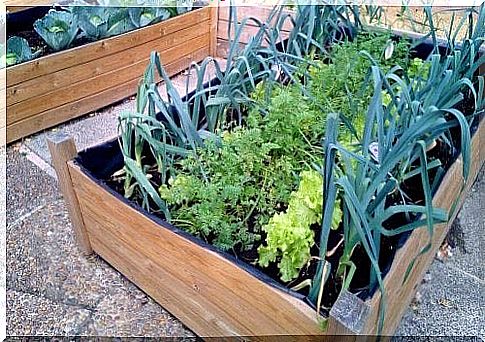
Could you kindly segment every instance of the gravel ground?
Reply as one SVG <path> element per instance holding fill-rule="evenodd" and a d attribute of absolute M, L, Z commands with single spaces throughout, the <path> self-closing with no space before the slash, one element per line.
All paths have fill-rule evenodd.
<path fill-rule="evenodd" d="M 129 99 L 116 105 L 42 133 L 7 148 L 7 335 L 12 336 L 36 335 L 43 336 L 136 336 L 192 338 L 194 334 L 180 322 L 99 257 L 83 257 L 73 241 L 70 223 L 65 206 L 49 164 L 50 160 L 44 138 L 55 130 L 73 134 L 79 149 L 107 140 L 116 134 L 116 115 L 130 106 L 133 101 Z M 452 247 L 452 256 L 443 261 L 436 260 L 432 265 L 411 306 L 407 311 L 397 332 L 397 336 L 426 336 L 433 335 L 456 336 L 485 336 L 483 293 L 484 284 L 483 253 L 484 230 L 483 209 L 483 195 L 485 191 L 484 168 L 469 195 L 448 239 Z M 173 83 L 183 87 L 179 79 Z"/>

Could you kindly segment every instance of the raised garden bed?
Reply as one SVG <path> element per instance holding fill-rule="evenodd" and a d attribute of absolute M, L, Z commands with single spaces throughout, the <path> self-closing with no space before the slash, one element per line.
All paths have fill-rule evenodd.
<path fill-rule="evenodd" d="M 192 61 L 198 62 L 209 55 L 211 47 L 210 33 L 214 26 L 210 24 L 215 20 L 210 7 L 202 7 L 185 14 L 123 34 L 41 57 L 24 63 L 8 67 L 6 71 L 7 83 L 6 95 L 7 107 L 7 142 L 12 142 L 28 135 L 101 108 L 134 94 L 139 80 L 146 66 L 151 50 L 159 51 L 170 75 L 175 74 L 187 68 Z"/>
<path fill-rule="evenodd" d="M 274 335 L 356 335 L 393 334 L 415 291 L 461 206 L 464 198 L 485 160 L 485 153 L 479 149 L 485 130 L 482 113 L 470 120 L 471 139 L 466 143 L 468 155 L 451 152 L 442 160 L 446 167 L 440 176 L 433 175 L 432 205 L 447 214 L 441 223 L 434 222 L 431 233 L 425 228 L 411 230 L 402 234 L 395 252 L 382 269 L 383 284 L 379 291 L 372 292 L 363 299 L 356 289 L 342 290 L 330 309 L 326 320 L 315 311 L 314 304 L 296 290 L 291 290 L 271 274 L 242 260 L 240 255 L 223 251 L 169 223 L 164 218 L 163 209 L 150 213 L 134 201 L 124 198 L 112 177 L 128 165 L 126 151 L 133 143 L 121 144 L 116 140 L 91 148 L 78 154 L 71 139 L 59 136 L 48 143 L 80 248 L 87 253 L 96 252 L 200 336 L 223 336 L 234 335 L 251 336 Z M 161 113 L 156 119 L 167 125 L 183 125 L 176 93 L 175 99 L 166 111 L 175 117 L 175 123 L 165 122 Z M 194 111 L 193 97 L 204 89 L 216 89 L 221 80 L 215 80 L 182 98 L 181 103 L 190 99 L 188 108 Z M 418 57 L 426 58 L 434 46 L 428 43 L 417 46 Z M 157 172 L 151 172 L 151 182 L 160 187 L 160 180 L 153 179 Z M 149 149 L 146 145 L 142 153 L 146 162 Z M 462 109 L 479 111 L 468 103 Z M 386 310 L 381 310 L 383 292 L 385 296 Z M 201 122 L 207 119 L 203 110 L 199 113 Z M 459 134 L 454 131 L 451 141 L 459 140 Z M 230 49 L 224 47 L 223 52 L 231 55 Z M 146 118 L 145 124 L 151 122 L 154 117 Z M 463 170 L 468 170 L 468 177 L 463 177 Z M 152 66 L 156 65 L 156 59 L 151 58 Z M 392 199 L 392 191 L 385 195 Z M 400 229 L 399 225 L 388 229 Z M 124 143 L 127 136 L 119 139 Z M 326 330 L 321 326 L 326 321 Z M 291 29 L 287 33 L 291 40 Z"/>

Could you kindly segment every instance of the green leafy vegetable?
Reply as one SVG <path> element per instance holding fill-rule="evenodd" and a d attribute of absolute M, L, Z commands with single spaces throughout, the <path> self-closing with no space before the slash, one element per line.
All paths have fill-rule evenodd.
<path fill-rule="evenodd" d="M 8 66 L 28 61 L 36 57 L 40 52 L 39 51 L 32 53 L 30 46 L 26 39 L 20 37 L 14 36 L 7 40 L 6 59 L 6 66 Z"/>
<path fill-rule="evenodd" d="M 134 7 L 129 9 L 130 18 L 132 22 L 135 27 L 142 27 L 147 25 L 156 23 L 168 19 L 171 15 L 170 10 L 164 7 Z"/>
<path fill-rule="evenodd" d="M 314 243 L 314 233 L 311 229 L 312 225 L 321 221 L 323 192 L 323 178 L 316 170 L 308 170 L 302 172 L 299 186 L 297 191 L 292 193 L 290 199 L 287 210 L 272 217 L 267 225 L 263 226 L 263 230 L 267 233 L 266 246 L 262 245 L 258 248 L 259 258 L 259 264 L 264 267 L 268 266 L 270 262 L 274 262 L 279 259 L 278 267 L 280 271 L 281 279 L 286 282 L 290 281 L 297 277 L 301 268 L 310 261 L 310 249 Z M 334 229 L 337 229 L 340 223 L 342 214 L 339 210 L 335 210 L 333 216 L 332 225 Z"/>
<path fill-rule="evenodd" d="M 69 47 L 76 37 L 78 30 L 79 30 L 78 25 L 77 16 L 67 11 L 62 11 L 50 10 L 43 18 L 39 19 L 34 22 L 34 30 L 39 34 L 49 47 L 56 51 L 58 51 Z"/>

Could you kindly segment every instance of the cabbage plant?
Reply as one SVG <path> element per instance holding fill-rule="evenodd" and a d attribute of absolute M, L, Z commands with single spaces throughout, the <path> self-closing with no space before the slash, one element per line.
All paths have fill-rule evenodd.
<path fill-rule="evenodd" d="M 2 67 L 16 64 L 28 61 L 36 57 L 40 54 L 40 50 L 33 53 L 26 39 L 17 36 L 13 36 L 7 40 L 6 54 L 2 63 Z"/>
<path fill-rule="evenodd" d="M 191 11 L 193 7 L 193 0 L 177 0 L 176 2 L 176 6 L 177 14 L 182 14 Z"/>
<path fill-rule="evenodd" d="M 77 6 L 72 8 L 72 13 L 75 13 L 78 17 L 78 23 L 81 30 L 88 39 L 96 40 L 107 36 L 108 28 L 108 23 L 109 15 L 112 10 L 107 7 L 85 7 Z"/>
<path fill-rule="evenodd" d="M 73 7 L 71 11 L 78 17 L 79 26 L 85 36 L 92 40 L 97 40 L 108 37 L 124 33 L 134 29 L 138 27 L 133 24 L 129 14 L 132 9 L 124 8 L 93 6 L 83 6 L 81 7 Z"/>
<path fill-rule="evenodd" d="M 58 51 L 69 47 L 76 37 L 79 29 L 78 26 L 77 16 L 71 12 L 63 11 L 50 10 L 43 18 L 39 19 L 34 22 L 34 30 L 39 34 L 49 47 L 56 51 Z"/>
<path fill-rule="evenodd" d="M 160 7 L 134 7 L 129 9 L 129 15 L 132 23 L 136 28 L 142 27 L 162 21 L 168 19 L 171 15 L 171 14 L 168 8 Z"/>

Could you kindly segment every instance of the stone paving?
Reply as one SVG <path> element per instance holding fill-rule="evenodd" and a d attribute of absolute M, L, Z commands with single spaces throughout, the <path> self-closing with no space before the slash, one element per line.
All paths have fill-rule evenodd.
<path fill-rule="evenodd" d="M 193 333 L 180 322 L 109 265 L 97 256 L 83 257 L 74 242 L 65 205 L 56 183 L 44 137 L 57 131 L 63 131 L 74 135 L 79 150 L 116 136 L 116 115 L 134 104 L 131 98 L 118 104 L 11 145 L 7 149 L 7 335 L 12 336 L 36 335 L 45 336 L 134 336 L 194 338 Z M 448 336 L 485 336 L 485 326 L 483 246 L 484 241 L 483 198 L 485 191 L 484 169 L 469 194 L 448 239 L 453 247 L 451 256 L 445 261 L 435 260 L 397 331 L 397 335 L 412 336 L 443 335 Z M 183 87 L 179 77 L 175 83 Z"/>

